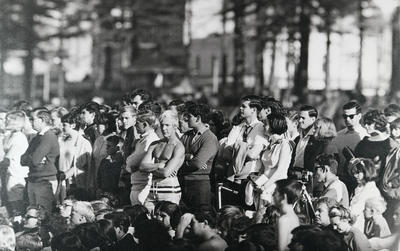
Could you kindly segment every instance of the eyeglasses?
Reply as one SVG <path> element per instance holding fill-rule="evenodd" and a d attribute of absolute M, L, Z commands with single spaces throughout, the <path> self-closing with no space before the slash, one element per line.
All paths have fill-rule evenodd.
<path fill-rule="evenodd" d="M 348 114 L 344 114 L 342 115 L 344 119 L 350 118 L 351 119 L 355 118 L 353 117 L 357 115 L 358 114 L 352 114 L 346 115 Z"/>
<path fill-rule="evenodd" d="M 25 219 L 27 220 L 33 218 L 33 219 L 37 219 L 37 217 L 35 216 L 29 215 L 25 215 Z"/>

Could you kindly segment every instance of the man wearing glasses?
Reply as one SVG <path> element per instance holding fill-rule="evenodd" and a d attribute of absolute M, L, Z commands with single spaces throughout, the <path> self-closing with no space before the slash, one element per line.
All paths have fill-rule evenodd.
<path fill-rule="evenodd" d="M 340 163 L 339 161 L 338 175 L 341 180 L 345 183 L 350 193 L 354 189 L 354 185 L 350 176 L 347 171 L 348 162 L 343 154 L 343 150 L 346 146 L 353 151 L 354 151 L 356 145 L 366 136 L 368 136 L 366 129 L 362 126 L 360 122 L 362 117 L 362 113 L 360 105 L 356 101 L 351 101 L 343 105 L 343 117 L 346 127 L 337 133 L 336 142 L 339 153 Z"/>

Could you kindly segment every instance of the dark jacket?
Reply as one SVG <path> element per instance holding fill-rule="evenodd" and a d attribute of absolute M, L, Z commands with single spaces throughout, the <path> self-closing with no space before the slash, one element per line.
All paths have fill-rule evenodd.
<path fill-rule="evenodd" d="M 37 134 L 31 141 L 28 148 L 25 153 L 21 157 L 21 165 L 29 167 L 29 171 L 28 178 L 30 181 L 49 180 L 55 180 L 56 175 L 57 171 L 55 164 L 56 159 L 59 155 L 60 151 L 57 137 L 52 130 L 49 130 L 42 135 Z"/>

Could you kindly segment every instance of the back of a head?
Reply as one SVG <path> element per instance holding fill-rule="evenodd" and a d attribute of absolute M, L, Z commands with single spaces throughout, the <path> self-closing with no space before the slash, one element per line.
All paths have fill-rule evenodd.
<path fill-rule="evenodd" d="M 292 251 L 302 250 L 325 251 L 343 251 L 347 250 L 344 247 L 343 242 L 339 236 L 334 234 L 332 231 L 324 230 L 316 226 L 312 225 L 303 225 L 305 226 L 300 226 L 296 228 L 292 231 L 293 236 L 290 244 L 289 245 L 289 250 Z"/>
<path fill-rule="evenodd" d="M 76 234 L 84 246 L 88 249 L 92 249 L 96 247 L 100 247 L 106 245 L 107 243 L 107 239 L 101 232 L 99 227 L 97 223 L 91 222 L 89 223 L 84 223 L 77 226 L 71 231 L 75 234 Z"/>
<path fill-rule="evenodd" d="M 317 156 L 315 162 L 315 167 L 318 168 L 322 168 L 325 172 L 326 170 L 326 166 L 328 166 L 330 172 L 336 175 L 337 173 L 338 163 L 334 155 L 324 153 Z"/>
<path fill-rule="evenodd" d="M 167 229 L 165 227 L 162 222 L 154 219 L 143 221 L 137 224 L 135 228 L 135 237 L 139 239 L 140 250 L 162 250 L 167 246 L 171 239 Z"/>
<path fill-rule="evenodd" d="M 135 205 L 131 206 L 128 206 L 123 209 L 124 212 L 127 213 L 130 218 L 131 222 L 131 226 L 134 227 L 140 222 L 143 221 L 148 220 L 149 211 L 148 210 L 145 206 L 141 205 Z"/>
<path fill-rule="evenodd" d="M 227 248 L 226 251 L 267 251 L 262 245 L 254 243 L 254 242 L 248 240 L 244 240 L 244 241 L 237 243 Z"/>
<path fill-rule="evenodd" d="M 286 195 L 287 200 L 288 204 L 294 204 L 300 197 L 302 188 L 302 184 L 299 181 L 290 179 L 282 179 L 275 182 L 276 184 L 276 189 L 279 193 L 281 196 Z"/>
<path fill-rule="evenodd" d="M 43 246 L 43 244 L 39 234 L 32 233 L 32 234 L 26 233 L 28 234 L 23 234 L 17 237 L 16 242 L 17 250 L 20 251 L 24 250 L 29 251 L 38 251 L 42 250 Z"/>
<path fill-rule="evenodd" d="M 51 241 L 51 247 L 52 251 L 72 251 L 70 250 L 79 251 L 84 251 L 88 250 L 83 245 L 78 236 L 70 232 L 67 232 L 53 237 Z"/>
<path fill-rule="evenodd" d="M 115 212 L 111 213 L 112 218 L 111 219 L 113 223 L 114 227 L 120 227 L 121 229 L 124 233 L 127 233 L 130 226 L 130 219 L 128 215 L 124 212 Z"/>
<path fill-rule="evenodd" d="M 195 251 L 197 250 L 193 242 L 187 239 L 181 238 L 177 239 L 173 239 L 168 246 L 167 251 Z"/>
<path fill-rule="evenodd" d="M 10 226 L 4 225 L 0 225 L 0 249 L 8 250 L 14 250 L 16 245 L 16 239 L 14 231 Z"/>
<path fill-rule="evenodd" d="M 256 224 L 251 226 L 246 230 L 247 236 L 247 240 L 248 240 L 256 244 L 258 244 L 262 246 L 267 250 L 276 250 L 277 248 L 277 239 L 276 228 L 273 226 L 269 224 Z"/>

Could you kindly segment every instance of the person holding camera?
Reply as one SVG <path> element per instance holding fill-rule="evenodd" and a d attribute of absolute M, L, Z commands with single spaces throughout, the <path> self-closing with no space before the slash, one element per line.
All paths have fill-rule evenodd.
<path fill-rule="evenodd" d="M 347 188 L 343 182 L 338 179 L 337 175 L 338 163 L 332 154 L 321 154 L 317 156 L 315 164 L 315 170 L 314 177 L 317 182 L 323 184 L 323 189 L 319 197 L 326 197 L 334 199 L 337 202 L 345 207 L 349 208 L 349 197 L 348 193 Z"/>

